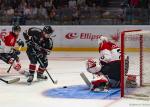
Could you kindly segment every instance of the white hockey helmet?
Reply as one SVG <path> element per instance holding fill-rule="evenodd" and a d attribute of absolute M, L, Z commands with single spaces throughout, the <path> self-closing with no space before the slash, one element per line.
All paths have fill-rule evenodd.
<path fill-rule="evenodd" d="M 98 40 L 98 45 L 104 42 L 104 41 L 108 41 L 108 38 L 104 36 L 101 36 Z"/>

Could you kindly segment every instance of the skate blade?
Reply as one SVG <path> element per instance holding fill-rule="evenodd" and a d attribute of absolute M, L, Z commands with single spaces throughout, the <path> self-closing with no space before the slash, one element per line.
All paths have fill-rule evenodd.
<path fill-rule="evenodd" d="M 37 81 L 47 81 L 47 79 L 45 79 L 37 78 Z"/>
<path fill-rule="evenodd" d="M 31 85 L 33 83 L 31 82 L 27 82 L 27 85 Z"/>

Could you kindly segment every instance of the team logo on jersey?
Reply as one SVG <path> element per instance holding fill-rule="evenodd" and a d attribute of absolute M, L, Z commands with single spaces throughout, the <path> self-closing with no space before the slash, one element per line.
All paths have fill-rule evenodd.
<path fill-rule="evenodd" d="M 74 39 L 78 38 L 78 37 L 77 33 L 69 33 L 65 35 L 65 38 L 70 39 Z"/>

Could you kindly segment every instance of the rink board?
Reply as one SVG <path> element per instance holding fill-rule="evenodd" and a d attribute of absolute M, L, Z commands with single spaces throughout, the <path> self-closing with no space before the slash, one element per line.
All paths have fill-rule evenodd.
<path fill-rule="evenodd" d="M 117 89 L 111 89 L 107 92 L 93 92 L 89 91 L 88 87 L 85 85 L 76 85 L 74 86 L 67 86 L 67 88 L 61 87 L 50 89 L 44 92 L 43 91 L 43 95 L 48 97 L 55 98 L 67 98 L 82 99 L 115 99 L 120 98 L 120 89 L 116 88 Z"/>

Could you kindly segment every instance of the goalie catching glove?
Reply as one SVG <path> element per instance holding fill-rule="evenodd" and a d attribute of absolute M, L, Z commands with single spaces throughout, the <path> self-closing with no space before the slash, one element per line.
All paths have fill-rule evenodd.
<path fill-rule="evenodd" d="M 22 47 L 24 47 L 24 43 L 20 38 L 17 42 L 18 45 Z"/>
<path fill-rule="evenodd" d="M 99 72 L 100 72 L 101 68 L 101 65 L 96 66 L 98 65 L 96 65 L 96 61 L 93 61 L 95 60 L 91 58 L 87 60 L 86 63 L 86 68 L 89 73 L 96 74 Z"/>
<path fill-rule="evenodd" d="M 97 76 L 96 77 L 92 82 L 91 80 L 91 85 L 90 90 L 93 91 L 99 92 L 100 91 L 104 91 L 108 89 L 109 87 L 109 82 L 107 78 L 104 76 L 106 75 L 104 75 L 100 72 L 101 68 L 101 65 L 96 65 L 96 61 L 93 61 L 95 60 L 91 58 L 87 60 L 86 63 L 86 68 L 88 72 L 93 74 Z"/>

